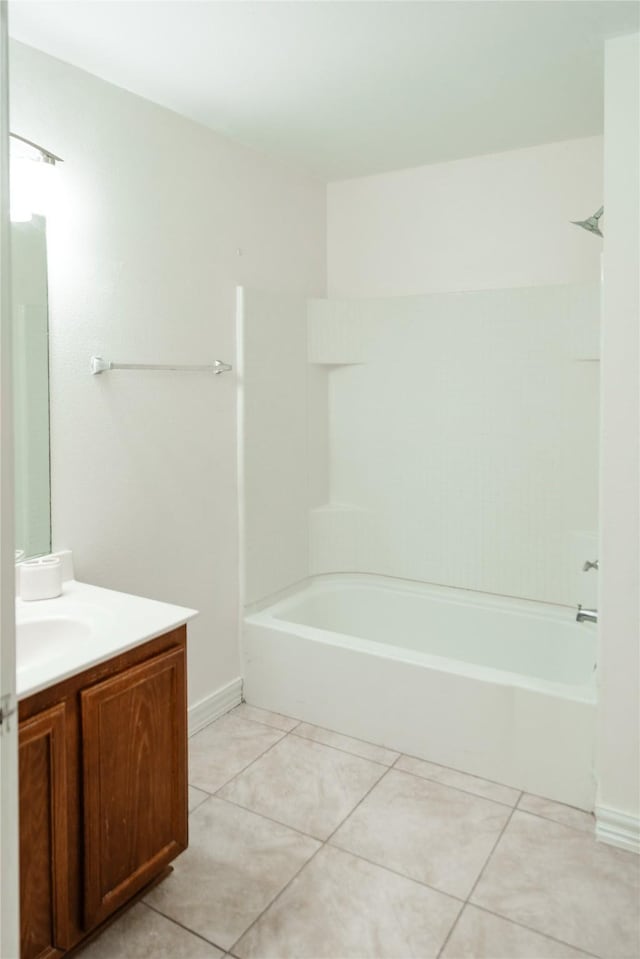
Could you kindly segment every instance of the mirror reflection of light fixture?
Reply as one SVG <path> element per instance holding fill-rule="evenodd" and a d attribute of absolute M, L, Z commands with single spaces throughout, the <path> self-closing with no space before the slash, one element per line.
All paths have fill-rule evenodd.
<path fill-rule="evenodd" d="M 10 173 L 11 221 L 16 222 L 30 221 L 34 213 L 45 214 L 49 189 L 49 173 L 57 162 L 62 162 L 61 158 L 46 149 L 19 135 L 11 133 L 10 164 Z"/>

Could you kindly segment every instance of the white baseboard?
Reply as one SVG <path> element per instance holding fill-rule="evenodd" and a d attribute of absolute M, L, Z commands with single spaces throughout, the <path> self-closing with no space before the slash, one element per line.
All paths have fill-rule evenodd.
<path fill-rule="evenodd" d="M 190 737 L 242 702 L 242 678 L 239 677 L 188 708 L 188 733 Z"/>
<path fill-rule="evenodd" d="M 611 808 L 597 806 L 595 810 L 596 822 L 595 837 L 600 841 L 635 853 L 640 855 L 640 817 L 632 816 Z"/>

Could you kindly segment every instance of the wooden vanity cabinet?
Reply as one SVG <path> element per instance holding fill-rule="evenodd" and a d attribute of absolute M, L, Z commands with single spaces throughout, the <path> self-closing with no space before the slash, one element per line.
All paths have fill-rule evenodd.
<path fill-rule="evenodd" d="M 69 796 L 66 757 L 67 708 L 64 701 L 38 713 L 20 724 L 19 767 L 20 814 L 20 838 L 21 952 L 23 959 L 52 959 L 63 954 L 63 950 L 69 943 L 69 914 L 67 874 L 68 846 L 67 808 Z"/>
<path fill-rule="evenodd" d="M 19 746 L 20 773 L 21 959 L 57 959 L 82 942 L 166 872 L 169 862 L 187 847 L 186 627 L 182 627 L 21 701 L 20 707 Z"/>

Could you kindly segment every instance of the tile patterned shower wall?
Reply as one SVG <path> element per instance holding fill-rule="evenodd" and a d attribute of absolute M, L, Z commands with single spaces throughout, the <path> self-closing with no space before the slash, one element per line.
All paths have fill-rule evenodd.
<path fill-rule="evenodd" d="M 327 501 L 311 511 L 309 570 L 314 573 L 353 569 L 557 603 L 575 604 L 577 547 L 597 529 L 597 474 L 599 291 L 596 285 L 543 287 L 357 301 L 313 301 L 309 311 L 309 361 L 327 371 L 330 494 Z"/>

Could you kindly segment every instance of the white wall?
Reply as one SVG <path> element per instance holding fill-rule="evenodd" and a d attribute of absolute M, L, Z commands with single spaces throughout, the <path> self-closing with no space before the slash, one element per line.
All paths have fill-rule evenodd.
<path fill-rule="evenodd" d="M 640 852 L 640 571 L 639 460 L 640 456 L 639 383 L 640 250 L 639 233 L 640 211 L 640 91 L 640 36 L 614 39 L 606 44 L 605 71 L 605 213 L 602 375 L 601 470 L 601 559 L 600 690 L 598 769 L 599 781 L 599 830 L 618 832 L 618 841 L 626 830 Z"/>
<path fill-rule="evenodd" d="M 306 376 L 306 301 L 302 298 L 243 289 L 240 304 L 238 351 L 242 415 L 239 423 L 241 523 L 243 531 L 241 588 L 243 603 L 252 603 L 304 578 L 308 573 L 308 505 Z"/>
<path fill-rule="evenodd" d="M 328 192 L 328 294 L 340 297 L 371 297 L 584 282 L 599 278 L 600 241 L 569 223 L 592 214 L 602 203 L 602 137 L 593 137 L 410 169 L 329 184 Z"/>
<path fill-rule="evenodd" d="M 202 613 L 190 628 L 189 657 L 190 702 L 198 701 L 240 674 L 237 634 L 238 582 L 235 373 L 222 376 L 130 373 L 89 376 L 89 357 L 94 353 L 119 362 L 202 363 L 218 358 L 234 363 L 236 283 L 322 295 L 325 275 L 325 186 L 273 163 L 177 115 L 18 43 L 11 47 L 11 128 L 61 155 L 65 162 L 56 169 L 56 197 L 48 218 L 51 330 L 53 547 L 72 547 L 79 579 L 194 607 Z"/>
<path fill-rule="evenodd" d="M 241 540 L 241 594 L 245 606 L 258 601 L 308 577 L 310 570 L 309 509 L 328 500 L 328 409 L 327 378 L 325 370 L 308 363 L 307 300 L 300 296 L 242 289 L 239 298 L 238 325 L 238 374 L 240 381 L 240 415 L 239 420 Z"/>

